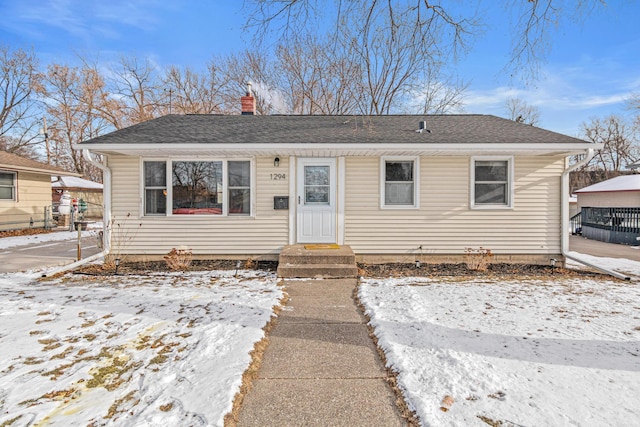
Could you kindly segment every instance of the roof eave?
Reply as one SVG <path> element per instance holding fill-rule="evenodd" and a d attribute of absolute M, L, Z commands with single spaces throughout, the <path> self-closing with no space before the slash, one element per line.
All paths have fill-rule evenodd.
<path fill-rule="evenodd" d="M 0 164 L 0 169 L 5 170 L 16 172 L 26 172 L 51 176 L 71 176 L 80 177 L 83 175 L 76 173 L 64 171 L 57 171 L 38 168 L 25 167 L 21 166 L 4 164 Z"/>
<path fill-rule="evenodd" d="M 103 154 L 116 154 L 140 156 L 156 156 L 213 155 L 236 156 L 261 155 L 328 156 L 374 156 L 399 154 L 410 155 L 439 155 L 514 154 L 569 156 L 583 153 L 588 149 L 601 149 L 604 144 L 584 143 L 395 143 L 372 144 L 355 143 L 278 143 L 274 144 L 256 143 L 225 143 L 135 144 L 128 143 L 124 144 L 80 144 L 77 149 L 87 149 L 93 152 Z"/>

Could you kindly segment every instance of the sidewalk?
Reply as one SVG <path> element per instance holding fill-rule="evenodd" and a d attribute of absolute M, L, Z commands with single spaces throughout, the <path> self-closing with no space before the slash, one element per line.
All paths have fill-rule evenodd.
<path fill-rule="evenodd" d="M 370 426 L 374 425 L 401 426 L 406 424 L 399 415 L 395 405 L 395 396 L 386 381 L 386 373 L 371 339 L 364 319 L 352 298 L 358 279 L 332 279 L 327 280 L 285 280 L 284 285 L 290 299 L 280 314 L 276 325 L 269 335 L 270 342 L 252 389 L 246 396 L 239 415 L 239 426 Z"/>

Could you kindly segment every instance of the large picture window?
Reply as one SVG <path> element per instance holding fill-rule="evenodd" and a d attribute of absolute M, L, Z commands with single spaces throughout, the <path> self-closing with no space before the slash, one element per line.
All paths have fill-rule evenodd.
<path fill-rule="evenodd" d="M 383 207 L 416 207 L 417 205 L 417 159 L 382 159 L 382 180 L 381 185 L 383 189 Z"/>
<path fill-rule="evenodd" d="M 222 161 L 213 162 L 197 161 L 191 162 L 179 161 L 172 163 L 172 180 L 173 214 L 199 214 L 222 215 Z"/>
<path fill-rule="evenodd" d="M 144 215 L 251 215 L 251 161 L 227 161 L 219 160 L 216 161 L 143 161 L 144 178 Z"/>
<path fill-rule="evenodd" d="M 475 207 L 510 207 L 512 204 L 511 185 L 512 177 L 512 163 L 511 159 L 472 159 L 472 182 L 473 188 L 472 205 Z"/>
<path fill-rule="evenodd" d="M 15 194 L 16 194 L 15 188 L 16 174 L 13 172 L 0 172 L 0 200 L 16 200 Z"/>

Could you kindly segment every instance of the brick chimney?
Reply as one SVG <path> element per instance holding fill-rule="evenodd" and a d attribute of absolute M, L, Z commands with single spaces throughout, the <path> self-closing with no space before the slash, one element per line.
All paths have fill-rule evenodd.
<path fill-rule="evenodd" d="M 256 115 L 256 101 L 252 94 L 251 85 L 252 87 L 252 82 L 247 82 L 247 91 L 245 96 L 241 97 L 241 115 Z"/>

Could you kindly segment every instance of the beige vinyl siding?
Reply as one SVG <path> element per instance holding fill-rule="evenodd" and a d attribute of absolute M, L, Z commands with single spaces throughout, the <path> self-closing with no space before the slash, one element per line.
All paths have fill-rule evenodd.
<path fill-rule="evenodd" d="M 640 191 L 619 191 L 617 192 L 605 192 L 583 193 L 578 193 L 577 199 L 578 213 L 582 207 L 640 207 Z"/>
<path fill-rule="evenodd" d="M 28 228 L 30 219 L 33 218 L 36 227 L 42 227 L 43 225 L 45 206 L 50 206 L 52 203 L 51 188 L 51 175 L 28 173 L 30 172 L 17 172 L 17 177 L 16 200 L 0 200 L 0 230 L 5 230 L 23 228 Z M 19 222 L 19 224 L 1 224 L 4 223 L 12 223 Z"/>
<path fill-rule="evenodd" d="M 486 247 L 497 253 L 512 254 L 535 254 L 560 253 L 560 206 L 559 183 L 564 164 L 563 159 L 544 157 L 514 157 L 514 209 L 470 209 L 470 157 L 420 157 L 420 206 L 418 210 L 380 209 L 379 162 L 377 158 L 353 157 L 346 160 L 346 173 L 345 244 L 350 245 L 357 254 L 407 254 L 420 253 L 419 246 L 423 247 L 423 254 L 461 254 L 466 247 Z"/>
<path fill-rule="evenodd" d="M 157 255 L 166 254 L 173 248 L 185 247 L 193 250 L 194 255 L 275 254 L 288 242 L 288 210 L 273 210 L 273 196 L 285 196 L 289 194 L 288 158 L 280 157 L 280 166 L 276 169 L 273 164 L 273 157 L 264 157 L 255 159 L 255 168 L 251 173 L 256 173 L 255 186 L 254 216 L 177 215 L 155 217 L 142 215 L 141 162 L 140 157 L 110 156 L 109 163 L 113 176 L 113 216 L 116 224 L 113 228 L 112 245 L 122 247 L 118 249 L 123 253 Z M 271 174 L 287 171 L 286 180 L 271 180 Z M 121 227 L 125 232 L 118 232 Z M 118 223 L 126 225 L 118 227 Z"/>

